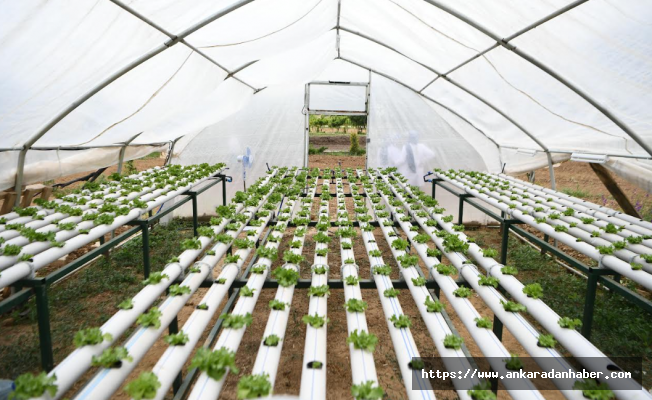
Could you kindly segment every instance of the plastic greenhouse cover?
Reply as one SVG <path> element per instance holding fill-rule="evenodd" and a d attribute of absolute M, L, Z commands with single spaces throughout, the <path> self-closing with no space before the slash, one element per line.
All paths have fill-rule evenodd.
<path fill-rule="evenodd" d="M 279 135 L 295 143 L 303 142 L 303 85 L 314 80 L 368 81 L 370 69 L 391 79 L 383 83 L 382 75 L 372 74 L 371 99 L 376 104 L 394 104 L 392 115 L 405 123 L 397 137 L 396 125 L 370 116 L 371 147 L 395 141 L 402 148 L 410 143 L 409 128 L 418 128 L 420 141 L 446 167 L 462 164 L 467 168 L 494 170 L 499 167 L 513 173 L 548 165 L 543 152 L 532 157 L 518 153 L 514 148 L 541 150 L 537 142 L 552 150 L 651 156 L 622 127 L 634 132 L 648 149 L 652 144 L 652 41 L 652 8 L 647 0 L 594 0 L 582 3 L 565 0 L 528 1 L 506 0 L 132 0 L 122 8 L 113 1 L 56 0 L 50 1 L 27 0 L 0 4 L 0 150 L 0 166 L 0 190 L 13 186 L 19 149 L 66 109 L 125 66 L 130 70 L 91 96 L 45 133 L 33 146 L 102 145 L 121 143 L 139 134 L 134 144 L 164 143 L 186 135 L 175 148 L 176 160 L 218 162 L 239 152 L 239 148 L 208 152 L 210 141 L 242 132 L 267 138 Z M 25 183 L 39 182 L 57 175 L 117 163 L 116 149 L 107 149 L 89 165 L 83 153 L 28 151 Z M 617 173 L 652 191 L 651 161 L 613 158 L 606 165 Z M 512 51 L 496 44 L 495 38 L 507 38 L 518 33 L 509 43 L 561 76 L 619 119 L 618 125 L 560 81 Z M 234 132 L 234 118 L 256 111 L 269 116 L 246 129 L 244 119 Z M 197 25 L 210 16 L 217 17 L 180 41 L 169 40 Z M 128 11 L 129 7 L 159 27 L 163 33 Z M 144 55 L 160 47 L 160 53 L 141 63 Z M 266 91 L 283 100 L 279 104 L 267 100 Z M 570 157 L 565 153 L 553 153 L 554 162 Z M 405 108 L 418 103 L 419 114 Z M 338 95 L 325 100 L 338 104 Z M 140 152 L 133 148 L 126 160 Z M 535 29 L 528 29 L 541 20 L 546 20 Z M 547 18 L 567 6 L 569 10 Z M 420 92 L 438 104 L 419 97 Z M 41 168 L 54 162 L 56 168 Z M 203 53 L 196 53 L 185 41 Z"/>

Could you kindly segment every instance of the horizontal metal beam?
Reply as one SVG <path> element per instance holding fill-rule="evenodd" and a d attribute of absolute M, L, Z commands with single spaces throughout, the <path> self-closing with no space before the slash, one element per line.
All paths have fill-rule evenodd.
<path fill-rule="evenodd" d="M 360 116 L 364 116 L 368 115 L 367 112 L 363 111 L 359 112 L 347 111 L 325 110 L 307 110 L 306 112 L 307 114 L 316 115 L 343 115 Z"/>
<path fill-rule="evenodd" d="M 109 0 L 114 4 L 131 14 L 168 37 L 172 40 L 176 40 L 177 36 L 168 31 L 164 28 L 136 10 L 119 0 Z M 233 77 L 234 79 L 254 90 L 258 90 L 256 88 L 242 80 L 233 76 L 239 71 L 234 72 L 230 71 L 225 67 L 207 55 L 202 51 L 189 43 L 183 38 L 179 41 L 187 47 L 227 73 L 226 79 Z"/>
<path fill-rule="evenodd" d="M 356 82 L 324 81 L 312 81 L 307 84 L 312 85 L 326 85 L 345 86 L 369 86 L 369 82 Z"/>

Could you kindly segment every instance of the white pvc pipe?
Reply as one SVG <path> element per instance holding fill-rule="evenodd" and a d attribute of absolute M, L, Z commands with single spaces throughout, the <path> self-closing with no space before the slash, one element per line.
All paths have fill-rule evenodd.
<path fill-rule="evenodd" d="M 609 365 L 613 364 L 606 356 L 578 332 L 572 329 L 565 329 L 560 327 L 557 322 L 561 318 L 541 300 L 531 298 L 523 293 L 523 285 L 513 276 L 502 274 L 501 270 L 502 266 L 492 258 L 484 256 L 481 248 L 474 243 L 469 243 L 468 253 L 491 275 L 497 277 L 501 286 L 505 289 L 520 303 L 526 306 L 529 313 L 571 353 L 581 361 L 592 360 L 583 363 L 584 367 L 594 372 L 599 372 L 605 375 L 610 374 Z M 640 399 L 652 397 L 646 391 L 630 391 L 618 390 L 613 392 L 621 399 Z M 464 272 L 468 281 L 473 285 L 476 290 L 488 291 L 477 283 L 478 271 L 470 265 Z M 433 218 L 447 231 L 458 235 L 460 239 L 467 241 L 464 233 L 455 232 L 452 228 L 453 224 L 444 222 L 439 215 L 435 214 Z M 426 228 L 424 219 L 413 214 L 422 227 Z M 502 298 L 498 292 L 489 290 L 497 298 Z M 560 368 L 551 361 L 548 370 L 553 367 Z M 411 193 L 410 189 L 400 184 L 402 188 Z M 532 350 L 541 352 L 541 348 L 537 349 L 531 346 Z M 543 353 L 542 357 L 550 357 Z M 463 263 L 462 268 L 468 265 Z M 569 369 L 563 366 L 564 370 Z M 416 200 L 423 206 L 421 202 Z"/>
<path fill-rule="evenodd" d="M 195 186 L 207 180 L 209 178 L 202 178 L 194 183 L 177 190 L 170 192 L 164 196 L 157 197 L 148 203 L 148 208 L 144 210 L 138 209 L 133 209 L 126 215 L 116 217 L 111 225 L 100 225 L 90 230 L 88 234 L 76 236 L 67 241 L 63 247 L 59 248 L 51 248 L 33 257 L 33 262 L 20 262 L 4 271 L 0 275 L 0 288 L 7 287 L 21 279 L 29 276 L 41 268 L 83 246 L 96 240 L 100 237 L 110 232 L 132 220 L 136 219 L 146 212 L 185 192 Z"/>
<path fill-rule="evenodd" d="M 610 255 L 601 255 L 597 249 L 587 243 L 581 242 L 577 242 L 574 237 L 566 233 L 560 232 L 556 232 L 552 226 L 545 224 L 537 224 L 533 217 L 522 213 L 521 211 L 513 209 L 509 209 L 507 205 L 496 200 L 485 194 L 481 194 L 477 190 L 469 188 L 461 184 L 446 178 L 444 179 L 468 193 L 505 212 L 546 234 L 550 237 L 557 240 L 599 262 L 606 267 L 611 269 L 624 276 L 640 284 L 649 290 L 652 290 L 652 275 L 642 270 L 633 270 L 628 263 Z"/>

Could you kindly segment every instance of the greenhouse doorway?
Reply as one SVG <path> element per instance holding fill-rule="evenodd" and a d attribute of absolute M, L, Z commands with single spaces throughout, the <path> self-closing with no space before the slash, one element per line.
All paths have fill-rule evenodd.
<path fill-rule="evenodd" d="M 306 83 L 304 112 L 305 116 L 305 130 L 304 141 L 305 157 L 304 164 L 311 167 L 322 167 L 365 168 L 367 163 L 366 151 L 369 135 L 367 122 L 369 112 L 370 84 L 366 82 L 319 82 Z"/>

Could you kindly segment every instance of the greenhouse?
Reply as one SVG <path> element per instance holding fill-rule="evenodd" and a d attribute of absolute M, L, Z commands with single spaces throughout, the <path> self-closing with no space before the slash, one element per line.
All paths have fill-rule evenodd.
<path fill-rule="evenodd" d="M 0 399 L 357 399 L 652 399 L 652 74 L 652 3 L 646 0 L 453 1 L 449 0 L 55 0 L 0 3 L 0 318 Z"/>

